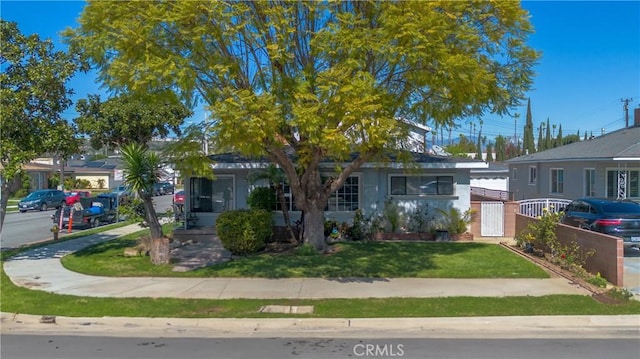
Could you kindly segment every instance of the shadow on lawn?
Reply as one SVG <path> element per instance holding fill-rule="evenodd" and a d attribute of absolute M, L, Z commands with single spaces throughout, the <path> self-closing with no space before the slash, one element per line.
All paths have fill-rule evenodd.
<path fill-rule="evenodd" d="M 76 252 L 79 255 L 87 255 L 104 251 L 103 242 L 109 241 L 119 236 L 115 234 L 103 234 L 99 233 L 85 237 L 57 242 L 48 243 L 22 252 L 8 259 L 8 260 L 12 260 L 60 258 L 70 253 Z"/>

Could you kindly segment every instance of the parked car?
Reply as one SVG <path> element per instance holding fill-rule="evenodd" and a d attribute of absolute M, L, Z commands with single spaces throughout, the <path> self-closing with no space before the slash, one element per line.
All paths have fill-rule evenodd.
<path fill-rule="evenodd" d="M 125 186 L 120 186 L 115 189 L 111 192 L 117 195 L 117 196 L 119 200 L 126 199 L 134 196 L 133 195 L 133 194 L 131 190 L 130 190 Z"/>
<path fill-rule="evenodd" d="M 625 247 L 640 247 L 640 205 L 636 202 L 628 200 L 616 200 L 592 198 L 581 198 L 573 201 L 567 206 L 561 219 L 561 223 L 581 228 L 595 231 L 623 238 Z"/>
<path fill-rule="evenodd" d="M 160 182 L 159 184 L 162 190 L 163 194 L 174 194 L 175 191 L 174 186 L 172 183 L 168 182 Z"/>
<path fill-rule="evenodd" d="M 70 192 L 65 192 L 66 198 L 66 204 L 68 205 L 72 205 L 75 203 L 80 201 L 80 198 L 86 198 L 91 196 L 91 192 L 87 191 L 74 191 Z"/>
<path fill-rule="evenodd" d="M 175 192 L 174 197 L 174 204 L 184 204 L 185 198 L 185 194 L 184 190 L 179 190 L 181 191 Z"/>
<path fill-rule="evenodd" d="M 153 196 L 157 196 L 164 195 L 165 193 L 164 188 L 161 183 L 154 183 L 153 185 L 152 194 Z"/>
<path fill-rule="evenodd" d="M 66 202 L 66 197 L 64 192 L 60 190 L 52 190 L 49 189 L 45 190 L 38 190 L 31 193 L 20 201 L 18 204 L 19 211 L 23 213 L 29 210 L 37 210 L 44 211 L 50 208 L 56 208 L 65 206 Z"/>

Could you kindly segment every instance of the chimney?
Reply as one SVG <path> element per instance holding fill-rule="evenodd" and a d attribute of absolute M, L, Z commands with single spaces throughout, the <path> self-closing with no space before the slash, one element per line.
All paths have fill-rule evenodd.
<path fill-rule="evenodd" d="M 640 127 L 640 108 L 636 108 L 635 110 L 634 108 L 634 127 Z"/>

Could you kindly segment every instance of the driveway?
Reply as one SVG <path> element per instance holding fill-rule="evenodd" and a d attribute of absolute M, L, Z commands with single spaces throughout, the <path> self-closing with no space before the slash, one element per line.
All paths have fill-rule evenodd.
<path fill-rule="evenodd" d="M 625 249 L 624 256 L 624 272 L 623 277 L 624 283 L 624 287 L 635 294 L 636 298 L 640 298 L 640 250 L 635 248 L 629 248 Z"/>

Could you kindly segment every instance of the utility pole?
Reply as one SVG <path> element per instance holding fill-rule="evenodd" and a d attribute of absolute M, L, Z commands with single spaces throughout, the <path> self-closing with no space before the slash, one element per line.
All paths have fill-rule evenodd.
<path fill-rule="evenodd" d="M 625 128 L 628 128 L 629 126 L 628 103 L 633 101 L 633 99 L 632 98 L 628 98 L 626 99 L 621 99 L 621 102 L 623 102 L 623 107 L 625 114 Z"/>

